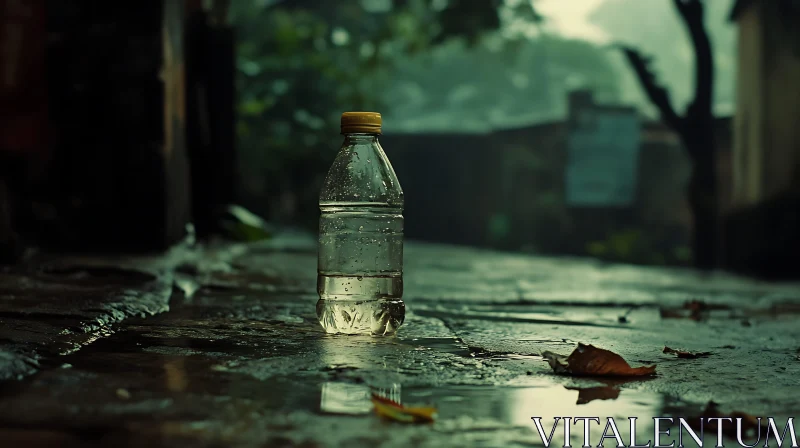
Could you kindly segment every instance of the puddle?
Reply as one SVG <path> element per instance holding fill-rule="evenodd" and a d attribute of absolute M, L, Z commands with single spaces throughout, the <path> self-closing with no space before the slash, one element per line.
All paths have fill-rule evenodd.
<path fill-rule="evenodd" d="M 538 417 L 548 434 L 558 420 L 557 440 L 560 447 L 563 436 L 563 418 L 569 417 L 573 419 L 579 416 L 596 417 L 600 420 L 601 428 L 594 422 L 590 423 L 594 441 L 598 440 L 609 418 L 614 419 L 623 440 L 630 441 L 630 424 L 628 418 L 634 416 L 639 419 L 636 425 L 637 441 L 653 434 L 652 417 L 664 415 L 666 399 L 660 394 L 631 390 L 622 391 L 613 386 L 574 388 L 556 384 L 546 378 L 542 378 L 531 385 L 520 387 L 503 387 L 447 385 L 439 387 L 405 387 L 395 384 L 379 393 L 405 405 L 416 406 L 435 406 L 438 410 L 438 417 L 433 426 L 434 431 L 448 431 L 464 425 L 472 429 L 521 428 L 528 443 L 541 443 L 532 417 Z M 328 382 L 321 385 L 319 407 L 322 413 L 346 415 L 369 415 L 372 411 L 370 396 L 372 389 L 368 385 Z M 580 446 L 583 439 L 583 425 L 579 422 L 572 425 L 570 432 L 572 446 Z"/>
<path fill-rule="evenodd" d="M 438 405 L 440 418 L 445 419 L 467 415 L 474 420 L 496 420 L 506 424 L 526 426 L 533 428 L 531 417 L 542 417 L 542 422 L 552 426 L 555 417 L 578 416 L 582 415 L 612 417 L 625 419 L 629 416 L 636 416 L 645 419 L 659 414 L 664 398 L 658 394 L 634 391 L 623 391 L 618 393 L 616 398 L 584 402 L 586 397 L 581 397 L 582 390 L 573 390 L 542 379 L 537 386 L 517 387 L 492 387 L 448 386 L 434 389 L 426 388 L 410 388 L 404 391 L 408 401 L 414 401 L 418 398 L 424 402 Z"/>
<path fill-rule="evenodd" d="M 412 346 L 419 350 L 430 350 L 439 353 L 443 353 L 482 360 L 503 361 L 507 360 L 524 361 L 541 361 L 542 357 L 539 355 L 491 352 L 469 347 L 462 339 L 455 337 L 443 337 L 439 338 L 418 338 L 399 340 L 402 344 Z"/>
<path fill-rule="evenodd" d="M 415 347 L 420 350 L 434 350 L 441 353 L 447 353 L 462 356 L 471 356 L 473 353 L 464 341 L 456 337 L 442 337 L 440 338 L 430 337 L 427 338 L 398 339 L 398 342 Z"/>
<path fill-rule="evenodd" d="M 484 359 L 488 359 L 498 361 L 542 361 L 543 357 L 539 355 L 526 355 L 511 353 L 504 353 L 500 354 L 490 354 L 489 356 L 481 357 Z"/>

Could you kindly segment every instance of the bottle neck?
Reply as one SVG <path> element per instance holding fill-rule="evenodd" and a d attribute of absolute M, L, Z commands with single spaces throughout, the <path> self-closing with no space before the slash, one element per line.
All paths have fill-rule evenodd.
<path fill-rule="evenodd" d="M 357 145 L 370 144 L 377 143 L 378 139 L 378 134 L 362 133 L 348 133 L 344 135 L 344 145 Z"/>

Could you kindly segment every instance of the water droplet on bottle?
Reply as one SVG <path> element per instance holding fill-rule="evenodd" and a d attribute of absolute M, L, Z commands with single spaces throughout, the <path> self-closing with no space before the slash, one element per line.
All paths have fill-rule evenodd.
<path fill-rule="evenodd" d="M 357 279 L 359 281 L 363 281 L 363 277 L 362 276 L 358 276 Z"/>

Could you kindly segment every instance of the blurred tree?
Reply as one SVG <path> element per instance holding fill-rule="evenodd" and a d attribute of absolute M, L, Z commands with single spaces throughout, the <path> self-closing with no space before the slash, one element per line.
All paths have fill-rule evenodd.
<path fill-rule="evenodd" d="M 314 203 L 321 182 L 338 146 L 338 117 L 343 110 L 384 110 L 381 93 L 399 56 L 418 53 L 454 38 L 460 38 L 474 46 L 482 32 L 499 29 L 502 15 L 540 20 L 529 1 L 411 0 L 343 0 L 339 1 L 303 0 L 252 0 L 231 2 L 231 20 L 238 32 L 239 114 L 238 128 L 244 203 L 252 209 L 278 220 L 285 219 L 311 224 L 316 219 L 316 210 L 295 205 Z M 263 204 L 264 198 L 269 198 L 269 204 Z"/>
<path fill-rule="evenodd" d="M 560 120 L 564 117 L 566 92 L 577 87 L 590 89 L 606 103 L 619 100 L 618 71 L 611 63 L 606 52 L 597 46 L 585 41 L 568 39 L 552 35 L 542 34 L 533 39 L 525 38 L 518 41 L 505 39 L 488 39 L 471 49 L 458 41 L 441 45 L 423 54 L 400 58 L 401 63 L 392 73 L 392 82 L 387 86 L 385 97 L 391 105 L 392 123 L 412 130 L 416 127 L 439 131 L 465 131 L 488 126 L 510 127 L 528 125 L 535 122 Z"/>
<path fill-rule="evenodd" d="M 718 205 L 713 108 L 714 66 L 711 45 L 704 23 L 704 2 L 700 0 L 672 0 L 690 35 L 695 54 L 695 86 L 694 97 L 682 117 L 675 111 L 666 88 L 658 84 L 649 66 L 650 60 L 634 48 L 622 46 L 623 51 L 648 97 L 659 111 L 662 120 L 678 134 L 692 161 L 693 167 L 688 189 L 688 197 L 694 220 L 692 243 L 692 255 L 694 264 L 697 268 L 710 269 L 716 266 L 718 251 Z"/>
<path fill-rule="evenodd" d="M 544 21 L 530 0 L 343 0 L 335 2 L 316 0 L 252 0 L 231 2 L 231 20 L 238 33 L 238 126 L 243 205 L 275 221 L 313 226 L 318 213 L 314 205 L 323 178 L 339 146 L 338 119 L 343 110 L 380 110 L 394 118 L 415 116 L 427 121 L 427 114 L 448 115 L 458 120 L 467 115 L 486 125 L 496 121 L 506 126 L 529 123 L 533 119 L 556 119 L 566 90 L 576 85 L 593 88 L 612 101 L 617 95 L 616 74 L 602 50 L 590 43 L 543 33 L 539 25 Z M 414 103 L 408 88 L 425 94 L 422 103 Z"/>
<path fill-rule="evenodd" d="M 658 74 L 660 83 L 669 89 L 673 107 L 682 110 L 692 99 L 694 87 L 687 79 L 692 75 L 694 56 L 691 39 L 678 39 L 684 32 L 685 26 L 681 16 L 677 14 L 672 0 L 604 0 L 589 16 L 589 21 L 612 40 L 630 45 L 646 54 L 658 55 L 651 63 L 651 69 Z M 713 47 L 715 69 L 714 74 L 714 101 L 716 114 L 730 114 L 735 102 L 736 46 L 736 28 L 729 23 L 730 1 L 707 1 L 704 5 L 705 26 Z M 657 113 L 651 102 L 641 92 L 640 86 L 624 55 L 620 54 L 620 62 L 626 64 L 622 82 L 626 99 L 649 113 Z"/>

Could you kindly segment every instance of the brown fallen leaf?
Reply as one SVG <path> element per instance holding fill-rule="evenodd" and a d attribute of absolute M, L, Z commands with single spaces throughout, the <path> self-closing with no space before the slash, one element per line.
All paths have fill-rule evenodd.
<path fill-rule="evenodd" d="M 731 418 L 735 423 L 737 418 L 742 418 L 742 432 L 744 436 L 754 435 L 760 426 L 762 430 L 767 430 L 767 424 L 759 424 L 758 418 L 746 413 L 736 411 L 728 413 L 723 413 L 719 411 L 718 404 L 710 400 L 709 402 L 701 415 L 692 419 L 687 419 L 687 421 L 693 428 L 699 430 L 703 428 L 699 425 L 701 421 L 705 421 L 704 430 L 708 432 L 717 432 L 717 426 L 715 422 L 706 420 L 709 418 Z M 729 424 L 723 424 L 723 433 L 730 436 L 735 436 L 737 432 L 736 424 L 731 422 L 726 422 Z"/>
<path fill-rule="evenodd" d="M 433 407 L 407 407 L 389 399 L 373 394 L 371 398 L 376 414 L 380 417 L 386 419 L 403 423 L 428 423 L 433 422 L 436 416 L 437 409 Z"/>
<path fill-rule="evenodd" d="M 707 357 L 711 355 L 711 352 L 691 352 L 682 350 L 678 350 L 665 346 L 662 353 L 669 354 L 676 354 L 677 358 L 688 359 L 695 359 L 703 357 Z"/>
<path fill-rule="evenodd" d="M 723 305 L 707 304 L 706 302 L 695 299 L 685 302 L 681 308 L 675 309 L 670 309 L 660 308 L 660 318 L 685 318 L 697 321 L 705 319 L 710 311 L 719 310 L 726 310 L 731 309 L 727 306 Z"/>
<path fill-rule="evenodd" d="M 575 350 L 568 357 L 547 351 L 542 354 L 556 373 L 577 376 L 601 376 L 616 377 L 647 376 L 655 374 L 656 365 L 633 368 L 619 355 L 610 351 L 579 343 Z"/>
<path fill-rule="evenodd" d="M 663 319 L 682 319 L 688 317 L 686 313 L 681 309 L 677 309 L 679 310 L 660 308 L 660 317 Z"/>

